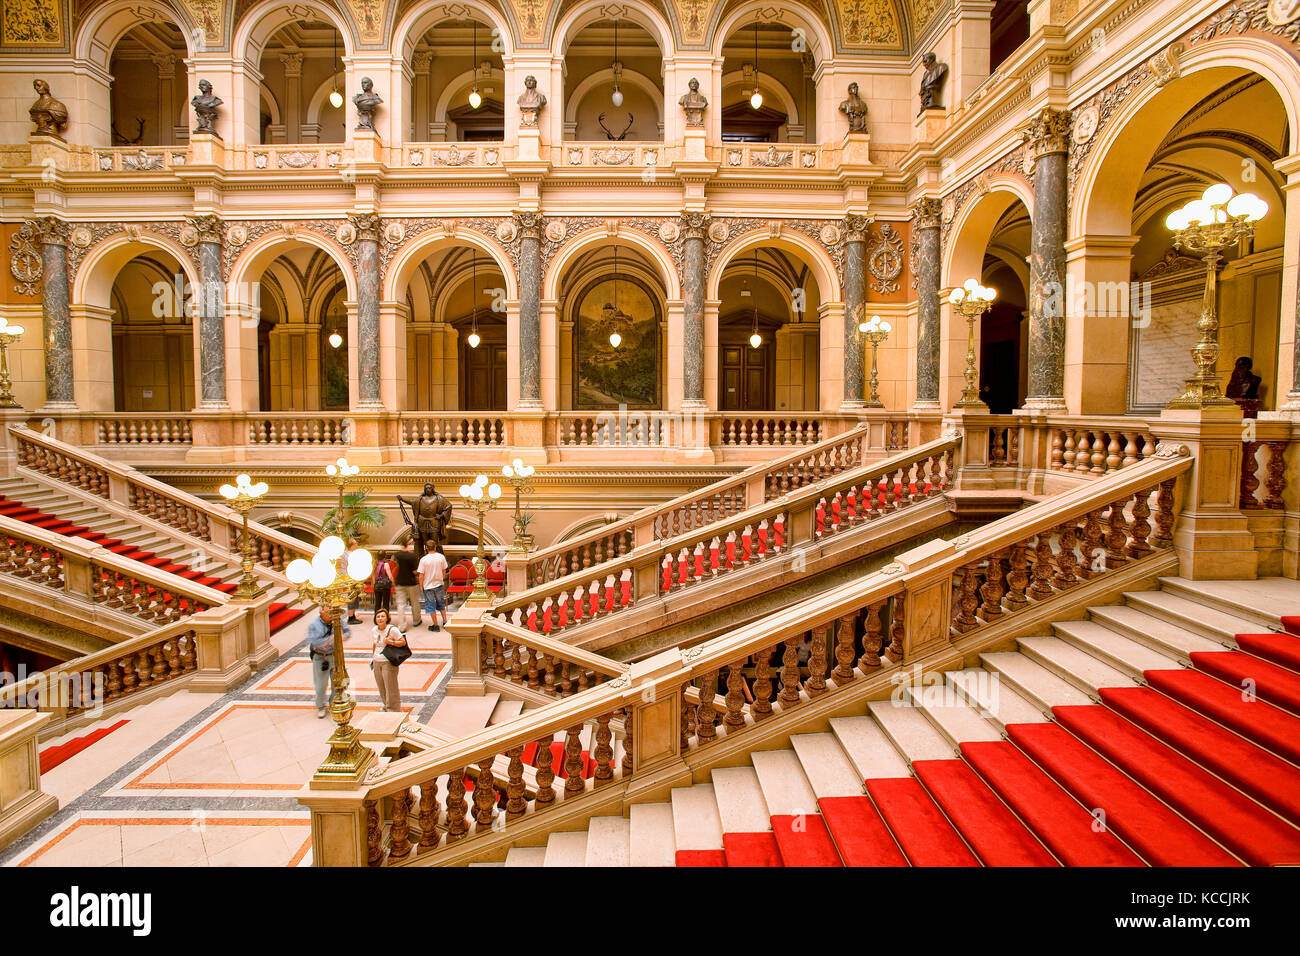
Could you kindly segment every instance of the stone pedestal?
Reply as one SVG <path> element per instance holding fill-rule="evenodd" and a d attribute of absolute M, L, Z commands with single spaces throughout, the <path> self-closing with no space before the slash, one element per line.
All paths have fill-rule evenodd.
<path fill-rule="evenodd" d="M 536 127 L 525 127 L 519 129 L 516 159 L 520 161 L 541 161 L 541 142 L 540 129 Z"/>
<path fill-rule="evenodd" d="M 0 851 L 58 810 L 57 798 L 41 792 L 38 746 L 38 734 L 41 727 L 51 718 L 50 714 L 30 709 L 0 711 L 0 781 L 4 782 L 0 789 Z"/>
<path fill-rule="evenodd" d="M 683 137 L 682 159 L 691 162 L 703 162 L 707 160 L 707 153 L 706 148 L 707 140 L 706 129 L 702 128 L 686 128 Z"/>
<path fill-rule="evenodd" d="M 906 573 L 923 572 L 925 568 L 934 566 L 933 575 L 921 574 L 908 581 L 903 603 L 903 663 L 917 660 L 949 644 L 951 639 L 949 629 L 951 619 L 952 573 L 943 562 L 955 552 L 955 547 L 951 541 L 935 539 L 900 555 L 895 560 Z M 890 638 L 887 633 L 884 637 L 885 646 L 889 644 Z"/>
<path fill-rule="evenodd" d="M 847 132 L 841 144 L 840 166 L 865 166 L 870 164 L 870 137 L 868 132 Z"/>
<path fill-rule="evenodd" d="M 1186 445 L 1193 455 L 1193 465 L 1179 486 L 1182 499 L 1176 506 L 1178 516 L 1173 531 L 1174 546 L 1180 558 L 1182 576 L 1194 579 L 1255 579 L 1258 574 L 1258 558 L 1254 537 L 1239 506 L 1243 427 L 1241 410 L 1233 404 L 1201 409 L 1167 410 L 1151 426 L 1156 440 Z"/>
<path fill-rule="evenodd" d="M 451 638 L 452 649 L 452 672 L 444 690 L 447 696 L 481 696 L 487 691 L 481 670 L 481 652 L 482 614 L 491 607 L 491 602 L 474 601 L 471 596 L 449 618 L 446 628 Z"/>
<path fill-rule="evenodd" d="M 938 139 L 946 128 L 947 110 L 942 107 L 935 107 L 921 111 L 914 120 L 914 142 L 931 143 Z"/>
<path fill-rule="evenodd" d="M 208 167 L 221 168 L 226 165 L 225 156 L 225 148 L 220 136 L 214 133 L 191 132 L 189 146 L 189 153 L 186 164 L 188 168 L 199 167 Z"/>
<path fill-rule="evenodd" d="M 44 169 L 52 169 L 66 170 L 70 169 L 71 149 L 68 143 L 59 137 L 32 133 L 28 138 L 30 153 L 30 165 Z"/>
<path fill-rule="evenodd" d="M 994 418 L 985 410 L 955 409 L 943 417 L 944 431 L 955 430 L 962 434 L 962 445 L 959 454 L 960 467 L 957 482 L 958 490 L 989 490 L 997 487 L 990 465 L 990 430 Z"/>

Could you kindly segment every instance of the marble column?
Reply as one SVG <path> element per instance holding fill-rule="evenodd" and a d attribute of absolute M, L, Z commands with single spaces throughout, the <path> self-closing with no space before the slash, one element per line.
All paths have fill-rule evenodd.
<path fill-rule="evenodd" d="M 710 217 L 707 213 L 691 212 L 683 215 L 681 222 L 683 238 L 682 283 L 684 308 L 683 371 L 683 405 L 704 406 L 703 389 L 704 372 L 703 361 L 705 347 L 704 324 L 704 301 L 706 278 L 705 236 Z"/>
<path fill-rule="evenodd" d="M 358 382 L 358 402 L 360 406 L 382 407 L 380 383 L 380 258 L 379 251 L 380 217 L 374 214 L 349 215 L 349 220 L 356 230 L 357 308 L 357 342 L 356 347 Z"/>
<path fill-rule="evenodd" d="M 845 316 L 844 320 L 843 383 L 842 406 L 859 407 L 864 404 L 864 389 L 863 344 L 858 325 L 866 320 L 866 248 L 867 232 L 872 220 L 868 216 L 850 215 L 845 218 L 844 287 Z"/>
<path fill-rule="evenodd" d="M 1063 410 L 1066 406 L 1064 398 L 1066 237 L 1068 200 L 1067 164 L 1072 118 L 1069 111 L 1059 111 L 1049 107 L 1041 110 L 1032 120 L 1027 136 L 1029 148 L 1034 158 L 1033 178 L 1034 200 L 1029 259 L 1029 298 L 1028 387 L 1025 407 L 1043 410 Z"/>
<path fill-rule="evenodd" d="M 941 200 L 924 196 L 914 207 L 914 225 L 916 240 L 915 274 L 918 304 L 918 318 L 916 364 L 916 406 L 928 408 L 939 406 L 940 383 L 941 327 L 940 295 L 941 277 Z"/>
<path fill-rule="evenodd" d="M 519 230 L 520 244 L 518 267 L 519 299 L 519 371 L 520 381 L 519 408 L 541 409 L 541 290 L 542 280 L 541 257 L 541 233 L 545 218 L 538 212 L 515 213 L 515 223 Z"/>
<path fill-rule="evenodd" d="M 198 332 L 199 339 L 200 389 L 199 403 L 201 407 L 227 407 L 225 322 L 224 309 L 224 288 L 222 276 L 222 254 L 223 224 L 216 215 L 190 217 L 187 222 L 198 234 L 197 250 L 199 259 Z"/>
<path fill-rule="evenodd" d="M 75 408 L 75 401 L 69 278 L 66 249 L 68 234 L 67 224 L 54 217 L 43 217 L 34 221 L 33 225 L 42 247 L 42 308 L 44 339 L 46 394 L 46 407 Z"/>

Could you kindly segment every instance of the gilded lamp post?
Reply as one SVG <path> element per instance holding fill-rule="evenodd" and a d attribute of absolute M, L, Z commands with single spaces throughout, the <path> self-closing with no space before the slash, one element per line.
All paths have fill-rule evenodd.
<path fill-rule="evenodd" d="M 859 324 L 858 329 L 870 344 L 872 348 L 871 359 L 871 369 L 869 383 L 869 394 L 863 406 L 871 408 L 881 408 L 885 407 L 878 394 L 878 348 L 887 338 L 892 329 L 892 325 L 878 315 L 873 315 L 869 321 Z"/>
<path fill-rule="evenodd" d="M 514 528 L 514 538 L 512 550 L 527 552 L 531 546 L 532 538 L 527 532 L 521 508 L 521 495 L 532 494 L 533 488 L 529 481 L 536 469 L 516 457 L 513 462 L 502 467 L 502 474 L 508 483 L 513 486 L 515 495 Z"/>
<path fill-rule="evenodd" d="M 241 566 L 243 574 L 233 597 L 242 600 L 254 599 L 262 595 L 265 590 L 254 573 L 253 545 L 249 529 L 249 513 L 268 492 L 268 485 L 264 482 L 252 483 L 249 474 L 239 474 L 234 485 L 226 484 L 221 486 L 218 491 L 231 508 L 242 516 L 241 552 Z"/>
<path fill-rule="evenodd" d="M 368 551 L 358 548 L 349 553 L 344 569 L 339 569 L 347 546 L 341 537 L 331 535 L 323 539 L 311 561 L 301 558 L 294 560 L 286 569 L 286 575 L 304 599 L 323 609 L 328 608 L 332 610 L 333 648 L 330 712 L 337 726 L 328 743 L 331 751 L 316 772 L 316 779 L 356 782 L 373 755 L 371 750 L 361 745 L 359 730 L 350 726 L 350 720 L 355 708 L 355 698 L 346 690 L 348 682 L 344 652 L 341 610 L 362 593 L 373 569 L 373 558 Z"/>
<path fill-rule="evenodd" d="M 334 523 L 334 530 L 339 536 L 343 536 L 344 520 L 344 488 L 360 471 L 359 466 L 350 465 L 344 457 L 340 457 L 336 462 L 326 466 L 326 475 L 336 486 L 338 494 L 338 501 Z"/>
<path fill-rule="evenodd" d="M 489 483 L 488 476 L 479 474 L 473 484 L 460 485 L 459 492 L 460 496 L 478 515 L 478 530 L 477 553 L 473 561 L 476 577 L 470 600 L 477 602 L 485 602 L 490 600 L 486 579 L 486 567 L 484 539 L 484 521 L 486 513 L 495 508 L 502 491 L 498 483 Z"/>
<path fill-rule="evenodd" d="M 17 408 L 19 404 L 14 397 L 11 390 L 12 386 L 7 357 L 7 348 L 20 340 L 25 331 L 22 326 L 10 324 L 4 317 L 0 317 L 0 407 Z"/>
<path fill-rule="evenodd" d="M 1191 254 L 1201 256 L 1208 267 L 1202 306 L 1197 325 L 1200 337 L 1190 353 L 1198 371 L 1186 382 L 1184 392 L 1166 407 L 1173 409 L 1201 408 L 1234 404 L 1221 391 L 1217 366 L 1220 349 L 1218 335 L 1220 326 L 1216 308 L 1217 269 L 1225 249 L 1253 236 L 1255 224 L 1268 212 L 1268 203 L 1250 193 L 1233 195 L 1232 187 L 1223 182 L 1206 189 L 1200 199 L 1190 202 L 1167 217 L 1164 224 L 1174 233 L 1174 245 Z"/>
<path fill-rule="evenodd" d="M 988 411 L 988 405 L 979 398 L 978 379 L 975 348 L 975 320 L 987 312 L 996 296 L 996 290 L 982 286 L 974 279 L 967 279 L 963 286 L 953 289 L 949 297 L 950 304 L 966 318 L 968 329 L 968 346 L 965 373 L 965 388 L 955 407 Z"/>

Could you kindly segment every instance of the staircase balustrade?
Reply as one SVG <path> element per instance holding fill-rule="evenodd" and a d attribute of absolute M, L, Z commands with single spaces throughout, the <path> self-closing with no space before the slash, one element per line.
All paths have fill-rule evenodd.
<path fill-rule="evenodd" d="M 481 640 L 481 674 L 551 697 L 569 697 L 627 672 L 628 666 L 498 620 L 488 619 L 483 625 Z"/>
<path fill-rule="evenodd" d="M 877 464 L 841 470 L 859 450 L 847 443 L 820 455 L 799 457 L 794 464 L 815 474 L 832 474 L 818 483 L 794 482 L 796 490 L 756 507 L 706 522 L 698 529 L 634 549 L 611 563 L 584 568 L 507 598 L 492 610 L 496 618 L 535 633 L 553 634 L 625 609 L 639 602 L 698 585 L 900 510 L 952 487 L 954 455 L 960 441 L 949 437 Z M 679 515 L 687 506 L 680 506 L 668 514 Z M 787 487 L 786 481 L 769 487 Z"/>
<path fill-rule="evenodd" d="M 734 736 L 788 732 L 794 723 L 780 719 L 857 688 L 859 693 L 883 694 L 900 665 L 967 656 L 1008 635 L 1001 624 L 1107 575 L 1138 567 L 1171 548 L 1179 481 L 1193 464 L 1185 447 L 1164 443 L 1143 461 L 1062 493 L 951 541 L 931 540 L 878 571 L 693 647 L 662 652 L 586 690 L 579 690 L 452 744 L 384 760 L 346 797 L 332 787 L 302 796 L 316 815 L 357 820 L 361 833 L 313 848 L 319 865 L 463 862 L 462 841 L 485 840 L 504 824 L 509 840 L 518 840 L 520 827 L 544 833 L 542 814 L 561 813 L 567 822 L 620 804 L 622 791 L 639 777 L 699 771 L 735 752 L 724 745 Z M 531 788 L 524 786 L 524 752 L 532 745 L 543 751 L 557 738 L 565 742 L 565 783 L 560 787 L 544 759 Z M 513 680 L 545 686 L 531 647 L 526 658 L 513 656 L 499 665 Z M 592 732 L 596 771 L 583 780 L 580 734 Z M 499 624 L 484 616 L 494 670 L 497 664 Z M 473 774 L 473 826 L 465 793 Z M 354 859 L 355 847 L 364 847 L 365 859 Z M 621 666 L 609 660 L 607 674 Z M 495 772 L 504 764 L 504 781 Z"/>
<path fill-rule="evenodd" d="M 1239 507 L 1244 510 L 1282 510 L 1285 506 L 1283 497 L 1288 485 L 1286 473 L 1286 456 L 1291 437 L 1291 423 L 1287 421 L 1245 420 L 1246 438 L 1243 442 L 1239 491 Z"/>

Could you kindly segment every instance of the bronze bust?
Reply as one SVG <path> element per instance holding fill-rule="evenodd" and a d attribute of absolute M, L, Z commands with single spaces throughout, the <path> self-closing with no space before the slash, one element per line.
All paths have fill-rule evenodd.
<path fill-rule="evenodd" d="M 62 139 L 62 133 L 68 126 L 68 112 L 66 106 L 52 96 L 48 83 L 42 79 L 38 78 L 33 81 L 33 87 L 38 95 L 38 98 L 29 109 L 29 115 L 36 128 L 34 132 L 38 135 L 48 135 Z"/>

